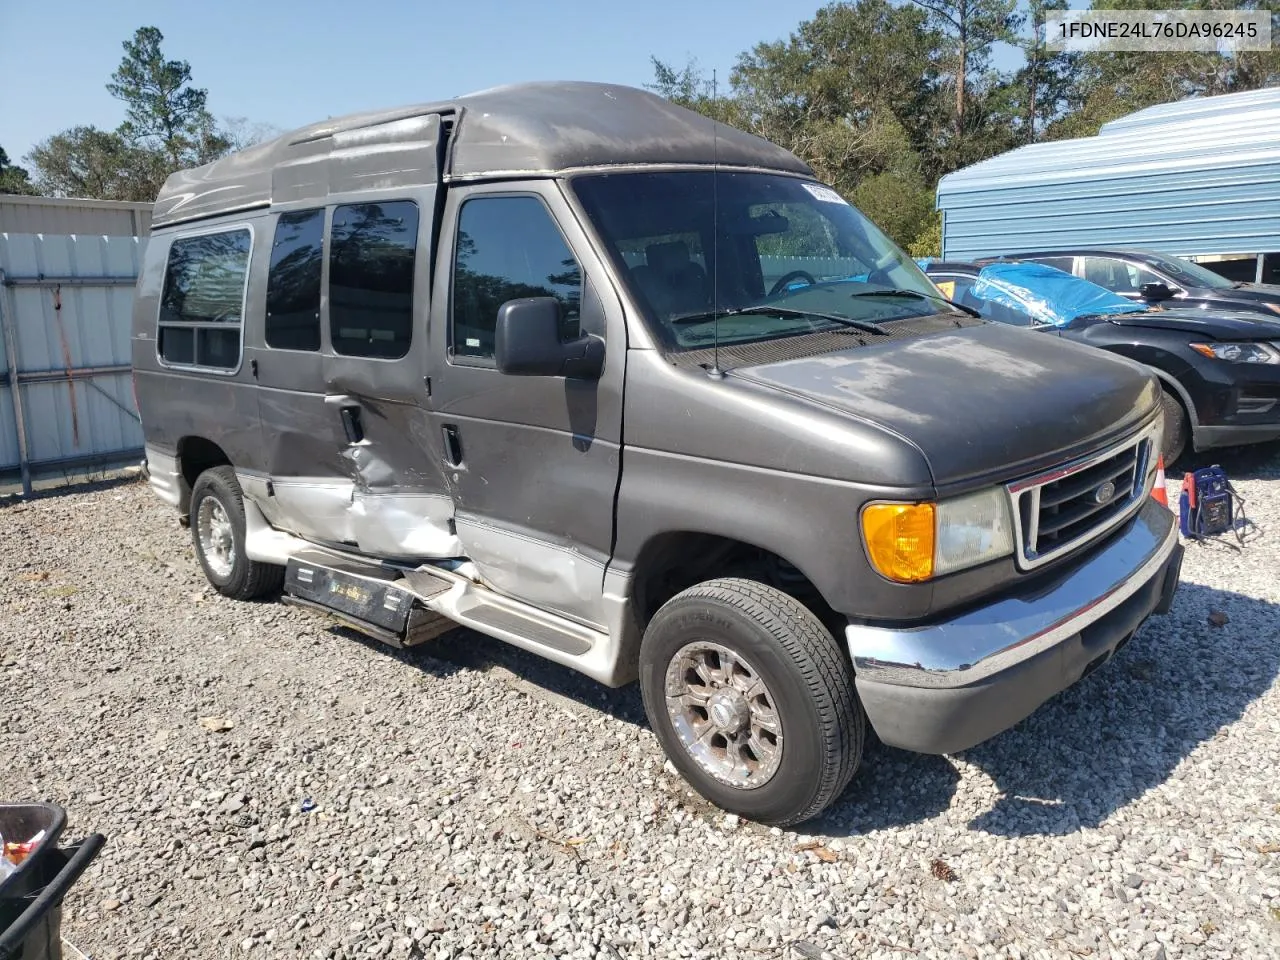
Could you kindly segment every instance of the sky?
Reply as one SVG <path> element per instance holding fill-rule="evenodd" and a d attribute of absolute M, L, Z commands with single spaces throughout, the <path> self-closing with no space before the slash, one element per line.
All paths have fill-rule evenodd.
<path fill-rule="evenodd" d="M 0 0 L 0 144 L 15 163 L 46 136 L 79 124 L 115 128 L 124 118 L 124 107 L 104 90 L 123 53 L 121 45 L 139 26 L 157 26 L 163 34 L 165 56 L 190 62 L 193 84 L 209 91 L 208 107 L 216 119 L 237 117 L 286 129 L 354 111 L 447 98 L 501 84 L 530 80 L 598 80 L 639 86 L 652 80 L 651 54 L 679 68 L 694 57 L 708 73 L 715 67 L 723 84 L 738 54 L 759 42 L 783 39 L 822 5 L 822 0 L 651 0 L 639 5 L 603 0 L 468 0 L 449 4 L 419 0 L 215 0 L 211 3 L 167 0 Z"/>

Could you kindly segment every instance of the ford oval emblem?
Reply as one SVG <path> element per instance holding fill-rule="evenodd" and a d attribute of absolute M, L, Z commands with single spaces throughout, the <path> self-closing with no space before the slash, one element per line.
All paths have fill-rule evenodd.
<path fill-rule="evenodd" d="M 1093 498 L 1098 505 L 1104 505 L 1111 501 L 1115 495 L 1116 489 L 1113 482 L 1107 481 L 1094 490 Z"/>

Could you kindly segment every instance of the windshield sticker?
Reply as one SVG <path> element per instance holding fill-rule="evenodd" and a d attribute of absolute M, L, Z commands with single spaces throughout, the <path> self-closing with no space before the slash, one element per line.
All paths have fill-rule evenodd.
<path fill-rule="evenodd" d="M 802 184 L 803 188 L 811 195 L 819 201 L 844 205 L 848 204 L 835 190 L 825 185 L 810 183 L 807 182 Z"/>

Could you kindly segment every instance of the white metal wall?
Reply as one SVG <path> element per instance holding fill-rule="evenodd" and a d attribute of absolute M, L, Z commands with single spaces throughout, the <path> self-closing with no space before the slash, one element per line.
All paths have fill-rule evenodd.
<path fill-rule="evenodd" d="M 13 195 L 0 195 L 0 232 L 120 236 L 146 236 L 150 228 L 152 203 Z"/>
<path fill-rule="evenodd" d="M 131 389 L 130 330 L 133 289 L 140 264 L 143 240 L 130 236 L 45 235 L 0 233 L 0 402 L 0 478 L 18 476 L 29 493 L 32 479 L 48 473 L 136 460 L 141 456 L 142 436 Z"/>

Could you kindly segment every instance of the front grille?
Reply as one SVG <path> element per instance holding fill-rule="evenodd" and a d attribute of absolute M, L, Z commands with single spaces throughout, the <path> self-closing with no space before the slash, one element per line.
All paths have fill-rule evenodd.
<path fill-rule="evenodd" d="M 1020 567 L 1032 568 L 1096 538 L 1130 514 L 1146 492 L 1153 446 L 1152 436 L 1144 434 L 1113 447 L 1038 475 L 1009 485 L 1018 537 Z"/>

